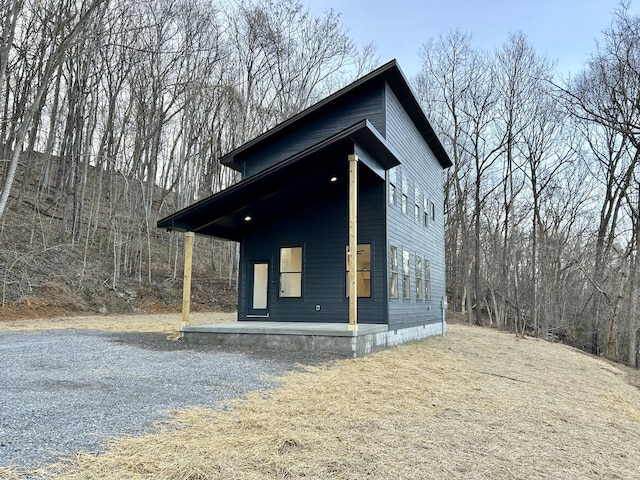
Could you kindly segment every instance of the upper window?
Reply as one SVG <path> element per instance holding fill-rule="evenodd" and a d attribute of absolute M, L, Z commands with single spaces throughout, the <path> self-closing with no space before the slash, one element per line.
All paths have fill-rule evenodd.
<path fill-rule="evenodd" d="M 280 298 L 293 297 L 302 297 L 302 247 L 284 247 L 280 249 Z"/>
<path fill-rule="evenodd" d="M 409 188 L 408 183 L 408 178 L 405 177 L 407 176 L 403 176 L 402 179 L 402 194 L 401 205 L 402 213 L 407 214 L 408 212 L 408 192 Z"/>
<path fill-rule="evenodd" d="M 398 298 L 398 268 L 397 247 L 393 246 L 389 246 L 389 269 L 390 273 L 389 284 L 389 296 L 392 298 Z"/>
<path fill-rule="evenodd" d="M 357 247 L 357 296 L 360 297 L 371 298 L 371 244 L 359 244 Z M 348 253 L 349 253 L 349 248 L 347 245 L 347 259 L 346 263 L 347 279 L 347 287 L 346 296 L 349 297 L 349 286 L 351 279 L 350 265 Z"/>
<path fill-rule="evenodd" d="M 429 203 L 428 199 L 425 194 L 423 198 L 423 223 L 426 228 L 428 224 L 429 210 Z"/>
<path fill-rule="evenodd" d="M 420 191 L 418 187 L 415 188 L 414 197 L 414 214 L 415 220 L 418 224 L 420 223 L 422 219 L 421 217 L 420 200 L 421 195 Z"/>
<path fill-rule="evenodd" d="M 397 172 L 399 168 L 395 167 L 388 170 L 389 174 L 389 203 L 393 205 L 397 205 Z"/>

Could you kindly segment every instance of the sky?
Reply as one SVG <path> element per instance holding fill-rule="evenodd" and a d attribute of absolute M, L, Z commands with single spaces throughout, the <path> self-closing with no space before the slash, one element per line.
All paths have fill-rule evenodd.
<path fill-rule="evenodd" d="M 557 72 L 562 75 L 578 72 L 595 48 L 595 40 L 599 38 L 602 31 L 611 25 L 614 10 L 621 6 L 618 0 L 379 0 L 300 0 L 313 14 L 320 15 L 330 9 L 340 13 L 342 23 L 357 45 L 376 44 L 380 65 L 395 57 L 406 76 L 413 77 L 420 71 L 420 62 L 418 53 L 422 45 L 430 39 L 457 29 L 472 34 L 472 46 L 491 51 L 498 49 L 506 43 L 509 33 L 522 31 L 537 52 L 557 61 Z M 632 0 L 630 10 L 633 15 L 640 15 L 640 0 Z"/>

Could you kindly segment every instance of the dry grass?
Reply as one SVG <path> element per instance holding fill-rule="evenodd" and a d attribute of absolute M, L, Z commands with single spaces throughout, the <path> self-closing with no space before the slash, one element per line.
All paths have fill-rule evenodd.
<path fill-rule="evenodd" d="M 107 330 L 112 331 L 153 332 L 172 334 L 178 331 L 181 321 L 181 314 L 141 314 L 139 315 L 102 316 L 75 316 L 38 319 L 25 319 L 0 322 L 0 330 L 9 331 L 23 331 L 49 329 L 62 329 L 69 328 Z M 190 317 L 192 325 L 229 322 L 236 321 L 237 314 L 225 312 L 193 312 Z"/>
<path fill-rule="evenodd" d="M 114 441 L 104 456 L 81 454 L 37 474 L 45 478 L 80 479 L 239 479 L 329 478 L 334 479 L 637 479 L 640 475 L 640 390 L 626 382 L 621 369 L 568 347 L 467 326 L 449 325 L 449 335 L 374 354 L 362 359 L 337 361 L 329 365 L 287 375 L 268 398 L 254 393 L 245 398 L 231 411 L 196 409 L 177 411 L 173 420 L 158 427 L 156 433 Z"/>

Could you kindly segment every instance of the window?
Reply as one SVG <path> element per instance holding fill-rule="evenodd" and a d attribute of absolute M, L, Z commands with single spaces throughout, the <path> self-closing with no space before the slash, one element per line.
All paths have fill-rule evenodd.
<path fill-rule="evenodd" d="M 302 247 L 285 247 L 280 249 L 280 298 L 295 297 L 301 297 L 302 288 Z"/>
<path fill-rule="evenodd" d="M 435 205 L 432 201 L 431 204 L 431 217 L 433 221 L 435 218 Z"/>
<path fill-rule="evenodd" d="M 390 272 L 389 289 L 389 293 L 391 298 L 398 298 L 398 268 L 397 251 L 397 247 L 393 246 L 389 246 L 389 260 Z"/>
<path fill-rule="evenodd" d="M 407 214 L 408 212 L 408 178 L 407 178 L 403 176 L 402 179 L 402 196 L 401 205 L 402 213 Z"/>
<path fill-rule="evenodd" d="M 389 203 L 392 205 L 397 205 L 397 167 L 389 169 Z"/>
<path fill-rule="evenodd" d="M 416 280 L 416 296 L 417 300 L 422 300 L 423 296 L 423 289 L 422 291 L 423 286 L 422 279 L 423 273 L 422 262 L 422 258 L 416 254 L 415 276 Z"/>
<path fill-rule="evenodd" d="M 371 298 L 371 244 L 359 244 L 357 247 L 357 296 L 360 297 Z M 346 249 L 347 253 L 346 261 L 347 281 L 346 297 L 349 297 L 349 287 L 351 279 L 351 273 L 349 270 L 350 265 L 348 256 L 349 250 L 348 245 Z"/>
<path fill-rule="evenodd" d="M 410 299 L 410 282 L 409 277 L 410 273 L 410 267 L 409 263 L 410 259 L 409 251 L 403 251 L 402 272 L 403 270 L 403 299 Z"/>
<path fill-rule="evenodd" d="M 430 302 L 431 298 L 430 277 L 430 262 L 427 260 L 424 261 L 425 277 L 425 300 Z"/>
<path fill-rule="evenodd" d="M 420 203 L 420 191 L 416 186 L 414 194 L 415 195 L 414 202 L 414 215 L 416 223 L 420 223 L 422 219 L 421 220 Z"/>
<path fill-rule="evenodd" d="M 423 198 L 423 223 L 426 228 L 428 224 L 429 209 L 428 207 L 429 203 L 428 199 L 425 194 Z"/>

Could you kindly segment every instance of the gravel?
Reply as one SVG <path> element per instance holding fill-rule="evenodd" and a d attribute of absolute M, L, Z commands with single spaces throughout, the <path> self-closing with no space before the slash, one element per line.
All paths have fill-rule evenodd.
<path fill-rule="evenodd" d="M 168 418 L 171 410 L 193 406 L 229 409 L 228 400 L 240 397 L 246 392 L 269 389 L 277 385 L 277 377 L 305 365 L 318 364 L 336 358 L 329 355 L 187 345 L 183 342 L 166 339 L 165 335 L 154 333 L 119 333 L 70 329 L 33 332 L 0 332 L 0 466 L 14 466 L 32 469 L 55 461 L 59 458 L 80 451 L 99 453 L 104 450 L 106 441 L 117 436 L 138 434 L 150 429 L 156 421 Z"/>

